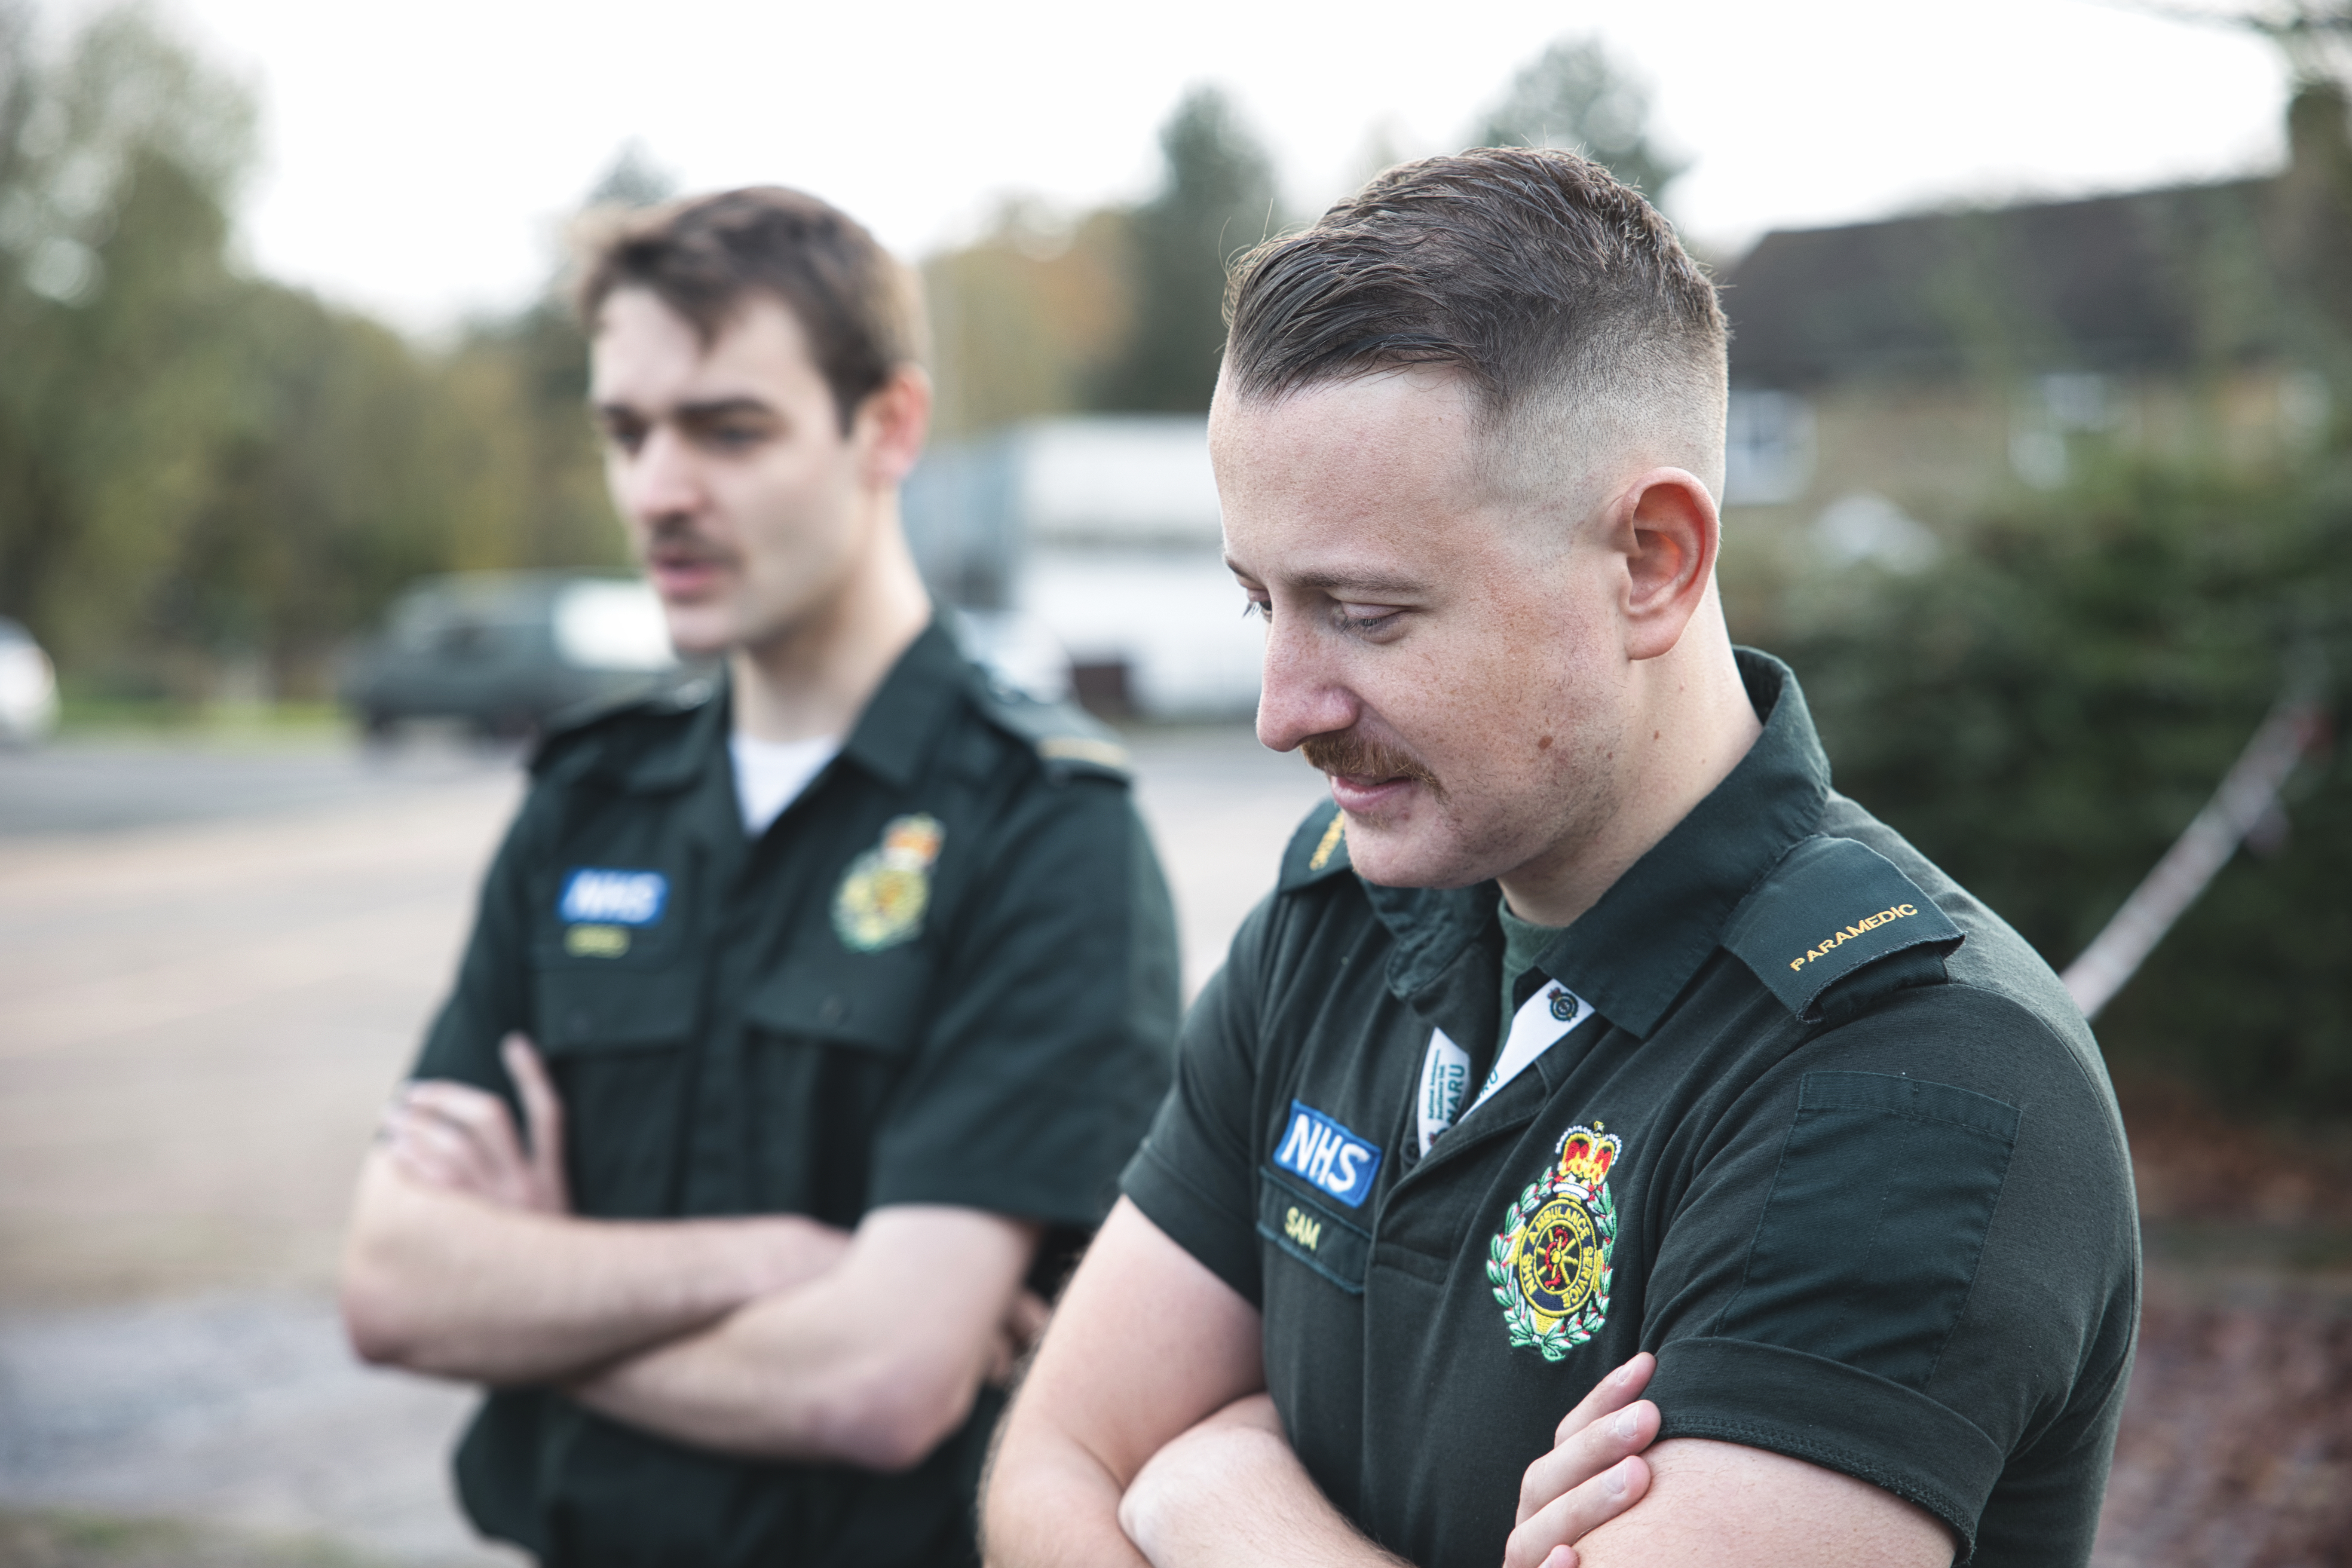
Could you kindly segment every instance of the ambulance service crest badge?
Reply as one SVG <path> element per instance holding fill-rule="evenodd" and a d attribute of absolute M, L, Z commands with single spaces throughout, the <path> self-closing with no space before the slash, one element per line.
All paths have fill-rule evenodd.
<path fill-rule="evenodd" d="M 1556 1147 L 1557 1161 L 1539 1179 L 1526 1187 L 1507 1211 L 1501 1229 L 1492 1241 L 1486 1272 L 1496 1300 L 1502 1306 L 1511 1347 L 1533 1349 L 1554 1363 L 1597 1334 L 1608 1313 L 1618 1218 L 1607 1178 L 1622 1145 L 1599 1123 L 1569 1129 Z"/>
<path fill-rule="evenodd" d="M 852 862 L 837 891 L 832 916 L 841 942 L 855 952 L 877 952 L 909 941 L 919 932 L 929 901 L 931 868 L 943 844 L 944 827 L 935 817 L 921 814 L 895 817 L 886 824 L 877 847 L 863 852 Z"/>

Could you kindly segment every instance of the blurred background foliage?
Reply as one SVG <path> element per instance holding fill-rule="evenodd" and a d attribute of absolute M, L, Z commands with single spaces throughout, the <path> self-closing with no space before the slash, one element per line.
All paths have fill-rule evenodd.
<path fill-rule="evenodd" d="M 551 308 L 465 330 L 448 345 L 425 347 L 362 315 L 247 273 L 236 261 L 228 212 L 254 153 L 250 99 L 142 8 L 100 11 L 47 49 L 24 0 L 0 0 L 0 602 L 51 648 L 73 692 L 193 703 L 223 692 L 320 694 L 335 651 L 406 580 L 436 568 L 617 561 L 583 419 L 584 353 L 576 333 Z"/>
<path fill-rule="evenodd" d="M 587 351 L 562 300 L 559 266 L 542 299 L 511 317 L 475 321 L 430 343 L 241 266 L 229 217 L 255 153 L 251 96 L 179 38 L 159 13 L 136 4 L 92 12 L 64 31 L 42 27 L 31 0 L 0 3 L 0 611 L 26 623 L 58 661 L 69 702 L 130 699 L 187 710 L 221 699 L 321 698 L 331 689 L 336 656 L 414 576 L 451 569 L 617 564 L 622 558 L 583 405 Z M 1286 225 L 1269 155 L 1223 93 L 1205 85 L 1186 96 L 1162 128 L 1157 187 L 1139 202 L 1068 215 L 1011 197 L 981 235 L 927 260 L 942 440 L 982 434 L 1041 414 L 1205 411 L 1216 372 L 1226 261 Z M 1517 75 L 1489 117 L 1496 140 L 1584 142 L 1659 192 L 1674 171 L 1643 140 L 1646 101 L 1591 43 L 1556 47 Z M 585 202 L 645 205 L 674 194 L 669 179 L 632 145 Z"/>
<path fill-rule="evenodd" d="M 2292 679 L 2334 669 L 2340 722 L 2342 675 L 2352 670 L 2352 468 L 2337 452 L 2291 468 L 2252 473 L 2120 458 L 1978 519 L 1933 568 L 1906 574 L 1875 566 L 1743 571 L 1727 587 L 1737 634 L 1786 657 L 1802 679 L 1842 788 L 1891 822 L 2062 966 L 2081 952 L 2207 800 Z M 2099 1020 L 2098 1033 L 2119 1079 L 2187 1080 L 2234 1110 L 2341 1118 L 2352 1109 L 2352 805 L 2344 757 L 2330 734 L 2288 783 L 2284 813 L 2264 823 Z"/>
<path fill-rule="evenodd" d="M 1272 159 L 1224 93 L 1202 85 L 1183 98 L 1160 132 L 1160 171 L 1156 191 L 1140 203 L 1067 216 L 1013 199 L 974 241 L 932 258 L 925 266 L 941 395 L 937 429 L 947 439 L 974 436 L 1027 418 L 1066 414 L 1205 412 L 1210 403 L 1223 337 L 1223 302 L 1227 264 L 1240 253 L 1306 218 L 1280 206 Z M 1591 39 L 1563 39 L 1516 73 L 1465 143 L 1579 147 L 1661 202 L 1683 164 L 1660 150 L 1650 134 L 1648 92 Z M 1367 177 L 1397 158 L 1377 142 L 1362 172 Z"/>

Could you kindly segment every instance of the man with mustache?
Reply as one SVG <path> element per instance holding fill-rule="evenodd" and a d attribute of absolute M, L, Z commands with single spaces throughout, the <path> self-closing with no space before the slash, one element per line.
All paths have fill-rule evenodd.
<path fill-rule="evenodd" d="M 677 204 L 621 220 L 585 256 L 580 294 L 612 494 L 681 654 L 722 659 L 719 677 L 564 728 L 539 749 L 530 794 L 490 871 L 460 973 L 363 1173 L 342 1281 L 350 1334 L 364 1357 L 490 1386 L 455 1462 L 462 1500 L 479 1529 L 553 1565 L 941 1564 L 971 1559 L 971 1499 L 1003 1384 L 1164 1089 L 1177 1003 L 1172 911 L 1116 744 L 1082 717 L 992 686 L 938 626 L 900 529 L 898 488 L 920 451 L 929 405 L 915 281 L 856 223 L 799 192 L 751 188 Z"/>
<path fill-rule="evenodd" d="M 1726 326 L 1712 287 L 1640 196 L 1570 153 L 1487 150 L 1405 165 L 1238 263 L 1210 435 L 1234 574 L 1267 623 L 1260 739 L 1325 771 L 1334 802 L 1308 818 L 1182 1029 L 1176 1083 L 1039 1348 L 1001 1436 L 982 1521 L 989 1561 L 1003 1564 L 1383 1563 L 1472 1568 L 2079 1564 L 2088 1560 L 2134 1339 L 2139 1267 L 2127 1155 L 2095 1044 L 2057 980 L 2016 935 L 1892 831 L 1835 791 L 1793 675 L 1728 638 L 1715 584 L 1726 399 Z"/>

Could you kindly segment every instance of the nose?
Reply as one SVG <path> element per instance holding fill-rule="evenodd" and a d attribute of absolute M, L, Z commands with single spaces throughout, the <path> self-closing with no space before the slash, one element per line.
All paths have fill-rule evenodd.
<path fill-rule="evenodd" d="M 1288 752 L 1313 736 L 1347 731 L 1358 721 L 1360 706 L 1307 616 L 1296 613 L 1277 616 L 1267 626 L 1262 670 L 1263 681 L 1255 731 L 1262 744 L 1276 752 Z"/>
<path fill-rule="evenodd" d="M 690 445 L 664 425 L 652 429 L 636 450 L 625 458 L 614 485 L 620 508 L 632 521 L 649 525 L 669 517 L 689 515 L 698 510 L 704 499 L 699 473 Z"/>

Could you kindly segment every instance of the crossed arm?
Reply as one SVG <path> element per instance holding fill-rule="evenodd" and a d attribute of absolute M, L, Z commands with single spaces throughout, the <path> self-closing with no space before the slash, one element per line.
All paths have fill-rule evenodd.
<path fill-rule="evenodd" d="M 488 1384 L 553 1384 L 605 1415 L 698 1446 L 763 1457 L 843 1461 L 881 1470 L 912 1467 L 965 1418 L 982 1383 L 1001 1379 L 1042 1321 L 1044 1309 L 1021 1285 L 1037 1243 L 1034 1226 L 980 1211 L 921 1205 L 876 1209 L 852 1232 L 793 1215 L 630 1223 L 573 1216 L 563 1183 L 562 1104 L 534 1051 L 518 1037 L 504 1048 L 532 1134 L 525 1148 L 501 1100 L 455 1082 L 415 1083 L 395 1103 L 363 1171 L 341 1278 L 342 1308 L 354 1347 L 367 1360 Z M 968 1288 L 917 1335 L 905 1333 L 894 1310 L 922 1274 L 945 1267 Z"/>
<path fill-rule="evenodd" d="M 1005 1423 L 982 1503 L 983 1545 L 997 1568 L 1057 1568 L 1063 1564 L 1257 1565 L 1316 1568 L 1397 1563 L 1325 1500 L 1285 1439 L 1265 1387 L 1257 1310 L 1122 1200 L 1070 1285 Z M 1685 1439 L 1650 1447 L 1659 1426 L 1656 1406 L 1637 1398 L 1653 1365 L 1643 1354 L 1615 1372 L 1559 1424 L 1555 1447 L 1527 1469 L 1505 1568 L 1697 1568 L 1724 1562 L 1813 1568 L 1943 1568 L 1952 1558 L 1952 1539 L 1933 1517 L 1878 1489 L 1802 1461 L 1729 1444 Z"/>

